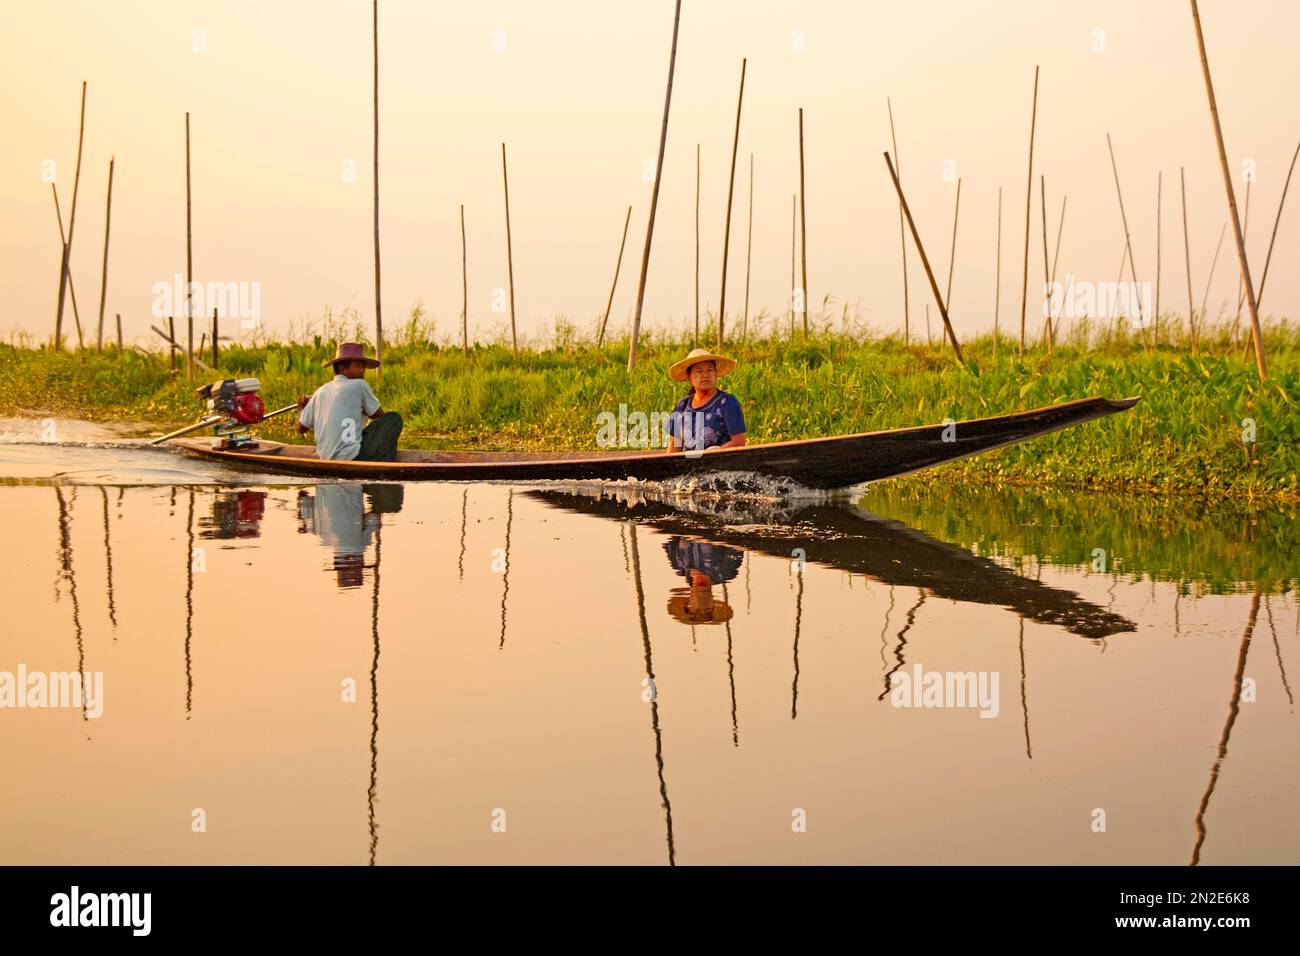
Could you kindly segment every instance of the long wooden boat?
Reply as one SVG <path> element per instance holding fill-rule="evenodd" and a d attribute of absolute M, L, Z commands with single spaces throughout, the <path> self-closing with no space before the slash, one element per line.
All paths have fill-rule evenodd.
<path fill-rule="evenodd" d="M 795 547 L 802 549 L 807 562 L 867 576 L 886 585 L 922 589 L 942 599 L 1004 607 L 1031 621 L 1056 626 L 1092 640 L 1137 630 L 1133 621 L 1086 600 L 1071 591 L 1036 581 L 957 545 L 942 541 L 907 525 L 848 504 L 802 506 L 776 517 L 761 509 L 752 509 L 748 522 L 732 507 L 719 517 L 704 511 L 685 511 L 659 500 L 624 500 L 615 495 L 603 496 L 578 490 L 535 489 L 523 493 L 556 509 L 618 521 L 633 521 L 667 535 L 677 535 L 790 560 Z"/>
<path fill-rule="evenodd" d="M 659 481 L 721 473 L 743 473 L 793 481 L 808 488 L 831 490 L 904 474 L 1029 439 L 1131 408 L 1139 398 L 1116 400 L 1095 397 L 997 417 L 842 436 L 751 445 L 696 454 L 652 451 L 586 451 L 548 452 L 399 450 L 396 462 L 320 460 L 313 446 L 261 441 L 257 447 L 234 450 L 215 449 L 213 439 L 178 439 L 174 443 L 191 455 L 266 472 L 360 480 L 518 480 L 626 480 Z"/>

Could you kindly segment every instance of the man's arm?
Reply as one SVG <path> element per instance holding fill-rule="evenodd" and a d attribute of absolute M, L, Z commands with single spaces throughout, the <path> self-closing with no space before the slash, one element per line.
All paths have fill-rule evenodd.
<path fill-rule="evenodd" d="M 313 416 L 307 409 L 311 402 L 311 397 L 307 396 L 299 396 L 297 402 L 299 413 L 295 420 L 298 434 L 302 435 L 311 430 L 313 420 Z"/>

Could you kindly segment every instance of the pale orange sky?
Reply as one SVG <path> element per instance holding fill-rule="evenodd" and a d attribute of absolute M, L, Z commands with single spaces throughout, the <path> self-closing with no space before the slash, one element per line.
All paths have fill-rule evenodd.
<path fill-rule="evenodd" d="M 1059 273 L 1113 282 L 1124 241 L 1104 134 L 1114 137 L 1140 280 L 1155 280 L 1156 171 L 1164 171 L 1162 308 L 1187 310 L 1177 167 L 1186 166 L 1194 298 L 1199 305 L 1226 206 L 1186 0 L 1065 3 L 936 1 L 911 4 L 686 0 L 682 20 L 666 160 L 646 301 L 647 323 L 683 322 L 693 314 L 695 143 L 703 144 L 701 306 L 717 305 L 726 189 L 741 57 L 749 57 L 732 232 L 728 313 L 742 305 L 749 152 L 756 164 L 752 306 L 785 313 L 789 282 L 791 197 L 797 186 L 796 109 L 805 108 L 810 297 L 858 304 L 877 329 L 902 325 L 897 205 L 880 152 L 890 146 L 885 96 L 893 98 L 904 185 L 942 285 L 946 276 L 955 186 L 940 175 L 948 158 L 964 181 L 951 315 L 961 335 L 992 326 L 997 187 L 1004 187 L 1001 323 L 1018 325 L 1029 112 L 1034 65 L 1041 65 L 1030 264 L 1032 310 L 1042 266 L 1037 174 L 1046 174 L 1052 241 L 1063 191 L 1069 194 Z M 271 331 L 350 306 L 372 322 L 370 7 L 369 2 L 26 2 L 8 3 L 0 48 L 4 149 L 0 151 L 0 334 L 51 332 L 60 254 L 44 160 L 55 159 L 64 214 L 71 199 L 80 80 L 89 81 L 85 146 L 72 267 L 84 320 L 92 326 L 98 307 L 108 157 L 117 156 L 107 313 L 122 312 L 127 336 L 147 336 L 153 284 L 184 270 L 184 111 L 192 111 L 195 280 L 260 283 L 264 325 Z M 641 170 L 657 151 L 673 3 L 380 2 L 381 217 L 386 325 L 395 327 L 419 301 L 447 335 L 458 329 L 461 295 L 458 203 L 466 204 L 471 333 L 490 337 L 509 317 L 492 311 L 492 290 L 507 285 L 499 143 L 508 143 L 516 296 L 521 334 L 545 331 L 560 312 L 587 326 L 603 311 L 627 205 L 634 213 L 611 323 L 624 327 L 632 310 L 650 192 Z M 1202 15 L 1230 159 L 1239 181 L 1242 160 L 1257 161 L 1248 248 L 1259 272 L 1288 164 L 1300 133 L 1300 13 L 1293 2 L 1203 0 Z M 1300 209 L 1284 216 L 1262 311 L 1294 315 L 1299 295 Z M 1210 312 L 1236 296 L 1235 257 L 1228 235 L 1210 294 Z M 924 278 L 912 252 L 912 330 L 923 328 Z M 205 30 L 206 53 L 192 51 L 193 30 Z M 804 30 L 808 52 L 794 52 L 793 31 Z M 357 182 L 342 178 L 345 160 L 356 160 Z M 504 30 L 505 51 L 493 52 L 494 29 Z M 1105 52 L 1092 52 L 1097 29 L 1105 30 Z"/>

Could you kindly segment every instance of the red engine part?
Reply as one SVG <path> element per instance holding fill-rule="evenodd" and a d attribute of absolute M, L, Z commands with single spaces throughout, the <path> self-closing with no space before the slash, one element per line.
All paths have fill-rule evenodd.
<path fill-rule="evenodd" d="M 235 409 L 232 417 L 241 424 L 249 425 L 257 423 L 263 420 L 265 413 L 264 403 L 258 393 L 242 393 L 235 396 Z"/>

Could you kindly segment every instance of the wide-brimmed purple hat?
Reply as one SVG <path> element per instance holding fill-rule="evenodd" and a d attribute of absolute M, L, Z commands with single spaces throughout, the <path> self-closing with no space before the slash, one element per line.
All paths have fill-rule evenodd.
<path fill-rule="evenodd" d="M 322 363 L 324 367 L 332 366 L 339 362 L 354 361 L 361 361 L 369 368 L 378 368 L 381 364 L 379 360 L 365 356 L 364 346 L 359 343 L 340 343 L 337 347 L 335 357 Z"/>

